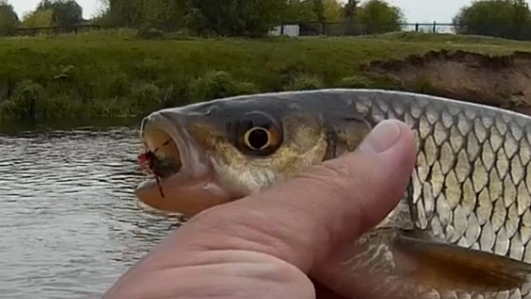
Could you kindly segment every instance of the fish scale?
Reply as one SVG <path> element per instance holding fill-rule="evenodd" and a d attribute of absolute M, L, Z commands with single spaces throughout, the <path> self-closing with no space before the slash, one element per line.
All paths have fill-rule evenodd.
<path fill-rule="evenodd" d="M 463 105 L 453 102 L 430 101 L 423 97 L 399 96 L 393 97 L 392 93 L 380 93 L 355 101 L 356 110 L 375 122 L 391 118 L 399 119 L 409 124 L 414 131 L 418 149 L 417 164 L 412 175 L 412 194 L 408 199 L 414 208 L 414 223 L 417 228 L 429 231 L 445 242 L 506 256 L 525 262 L 531 262 L 531 195 L 531 123 L 528 117 L 512 114 L 505 116 L 507 112 L 475 105 Z M 531 298 L 529 286 L 525 288 L 474 297 L 469 294 L 452 292 L 445 294 L 432 290 L 426 293 L 427 298 Z"/>

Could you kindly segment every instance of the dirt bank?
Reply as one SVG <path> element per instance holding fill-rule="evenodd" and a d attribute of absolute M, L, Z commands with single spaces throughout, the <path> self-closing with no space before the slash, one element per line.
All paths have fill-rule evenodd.
<path fill-rule="evenodd" d="M 402 60 L 373 61 L 361 67 L 363 71 L 390 79 L 406 90 L 417 91 L 468 101 L 491 105 L 526 113 L 531 115 L 531 52 L 515 52 L 509 55 L 488 55 L 463 51 L 442 51 L 430 51 L 423 55 L 412 55 Z"/>

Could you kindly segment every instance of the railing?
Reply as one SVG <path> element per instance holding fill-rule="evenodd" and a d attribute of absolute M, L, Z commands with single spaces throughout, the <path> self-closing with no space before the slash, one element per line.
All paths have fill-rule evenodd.
<path fill-rule="evenodd" d="M 281 25 L 277 26 L 271 31 L 270 35 L 309 36 L 316 36 L 320 35 L 329 36 L 348 36 L 369 35 L 381 33 L 401 31 L 408 32 L 445 33 L 455 33 L 454 24 L 448 23 L 439 23 L 435 22 L 429 23 L 404 23 L 399 26 L 382 24 L 363 24 L 355 22 L 327 22 L 323 23 L 317 22 L 285 22 Z M 21 36 L 29 36 L 41 34 L 51 34 L 76 33 L 107 28 L 94 24 L 83 24 L 83 25 L 64 27 L 50 27 L 18 28 L 14 34 Z M 509 31 L 518 33 L 518 30 L 513 30 L 515 25 L 502 25 L 490 24 L 484 26 L 478 30 L 484 34 L 477 35 L 503 36 L 509 39 L 511 35 L 515 35 L 515 39 L 519 39 L 531 40 L 531 28 L 525 28 L 521 27 L 522 32 L 529 32 L 529 37 L 527 34 L 522 38 L 516 38 L 516 34 L 506 34 Z M 478 32 L 477 26 L 475 31 Z"/>
<path fill-rule="evenodd" d="M 435 22 L 431 23 L 404 23 L 397 26 L 393 24 L 389 25 L 383 24 L 363 24 L 355 22 L 328 22 L 323 23 L 319 22 L 285 22 L 281 25 L 275 27 L 273 35 L 309 36 L 317 35 L 336 36 L 346 36 L 365 35 L 378 33 L 402 31 L 427 32 L 432 33 L 455 33 L 454 25 L 450 23 L 439 23 Z"/>
<path fill-rule="evenodd" d="M 294 25 L 299 27 L 299 35 L 303 36 L 312 35 L 356 35 L 371 34 L 371 31 L 397 31 L 392 29 L 386 29 L 386 24 L 373 24 L 369 26 L 356 23 L 342 22 L 327 22 L 323 23 L 315 22 L 285 22 L 278 28 L 285 28 L 290 25 Z M 101 26 L 93 24 L 85 24 L 81 25 L 64 27 L 23 27 L 16 29 L 15 35 L 27 35 L 50 34 L 75 33 L 103 29 Z M 402 24 L 402 31 L 410 31 L 423 32 L 440 33 L 453 32 L 453 24 L 445 23 L 434 23 L 406 23 Z M 367 30 L 367 26 L 373 29 Z"/>
<path fill-rule="evenodd" d="M 41 34 L 55 34 L 74 33 L 85 32 L 85 31 L 102 29 L 101 26 L 93 24 L 82 24 L 84 25 L 68 26 L 64 26 L 58 27 L 60 26 L 46 27 L 21 27 L 16 29 L 15 34 L 19 36 L 31 36 Z"/>

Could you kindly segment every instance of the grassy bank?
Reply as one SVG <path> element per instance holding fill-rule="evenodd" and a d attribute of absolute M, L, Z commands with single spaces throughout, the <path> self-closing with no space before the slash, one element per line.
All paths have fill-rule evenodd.
<path fill-rule="evenodd" d="M 375 60 L 398 58 L 440 49 L 460 49 L 485 53 L 502 53 L 530 49 L 531 43 L 508 41 L 491 38 L 465 37 L 447 35 L 402 34 L 349 38 L 274 38 L 261 40 L 221 39 L 165 38 L 161 40 L 139 40 L 132 31 L 102 31 L 74 35 L 50 37 L 12 38 L 0 40 L 0 120 L 45 119 L 92 117 L 119 117 L 140 116 L 159 108 L 239 94 L 296 89 L 306 89 L 324 87 L 364 87 L 395 88 L 388 82 L 369 77 L 358 70 L 360 64 Z"/>

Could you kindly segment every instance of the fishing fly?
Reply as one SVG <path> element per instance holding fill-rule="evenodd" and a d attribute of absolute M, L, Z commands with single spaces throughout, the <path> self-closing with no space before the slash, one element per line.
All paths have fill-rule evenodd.
<path fill-rule="evenodd" d="M 145 152 L 139 155 L 138 159 L 140 164 L 143 165 L 147 164 L 149 169 L 153 172 L 159 191 L 160 194 L 162 198 L 165 198 L 163 190 L 160 181 L 161 176 L 162 178 L 162 173 L 158 172 L 159 167 L 158 166 L 160 162 L 160 159 L 156 156 L 156 152 L 161 148 L 169 144 L 171 140 L 167 140 L 169 141 L 164 142 L 161 146 L 153 150 L 148 150 Z"/>

